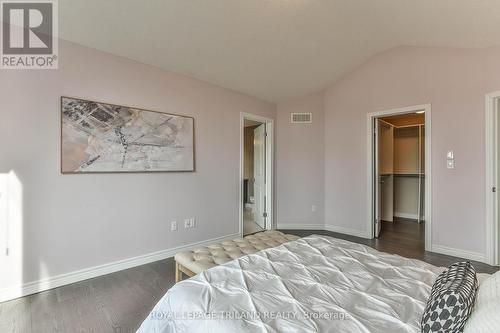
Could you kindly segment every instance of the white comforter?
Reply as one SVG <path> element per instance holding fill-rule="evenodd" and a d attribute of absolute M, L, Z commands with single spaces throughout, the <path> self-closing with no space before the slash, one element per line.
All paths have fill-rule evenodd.
<path fill-rule="evenodd" d="M 380 332 L 387 333 L 420 332 L 420 320 L 434 280 L 443 269 L 419 261 L 379 252 L 366 246 L 329 237 L 313 235 L 247 256 L 210 269 L 190 279 L 180 282 L 170 289 L 155 307 L 138 331 L 142 333 L 195 332 L 231 333 L 256 332 Z"/>

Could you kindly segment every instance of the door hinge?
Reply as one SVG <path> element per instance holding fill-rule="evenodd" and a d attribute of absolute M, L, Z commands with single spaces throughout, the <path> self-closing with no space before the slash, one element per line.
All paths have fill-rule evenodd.
<path fill-rule="evenodd" d="M 492 188 L 492 192 L 496 193 L 497 191 L 497 190 L 496 186 L 493 186 Z"/>

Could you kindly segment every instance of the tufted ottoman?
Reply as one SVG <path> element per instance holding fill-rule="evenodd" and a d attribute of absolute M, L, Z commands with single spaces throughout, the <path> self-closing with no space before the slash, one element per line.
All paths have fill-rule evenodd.
<path fill-rule="evenodd" d="M 293 235 L 283 233 L 279 231 L 266 231 L 250 235 L 243 238 L 237 238 L 232 240 L 193 249 L 194 250 L 180 252 L 175 255 L 176 267 L 176 282 L 180 281 L 183 273 L 191 277 L 207 269 L 227 262 L 245 255 L 254 253 L 264 249 L 277 246 L 287 242 L 299 239 L 300 237 Z"/>

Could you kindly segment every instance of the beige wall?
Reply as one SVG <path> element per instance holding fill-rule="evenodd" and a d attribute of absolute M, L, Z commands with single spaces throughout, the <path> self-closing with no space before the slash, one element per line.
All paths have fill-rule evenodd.
<path fill-rule="evenodd" d="M 433 211 L 433 244 L 484 254 L 485 235 L 484 94 L 500 89 L 500 47 L 481 50 L 402 47 L 378 55 L 325 91 L 289 101 L 275 105 L 197 80 L 101 52 L 61 41 L 60 69 L 53 71 L 0 71 L 1 120 L 0 125 L 0 173 L 15 172 L 23 189 L 20 210 L 22 218 L 22 281 L 26 282 L 238 232 L 239 146 L 239 120 L 241 111 L 276 119 L 276 217 L 279 225 L 320 226 L 324 223 L 360 233 L 367 233 L 366 172 L 367 159 L 366 114 L 370 112 L 425 103 L 432 103 Z M 61 175 L 59 171 L 60 99 L 62 95 L 79 97 L 155 110 L 195 116 L 196 173 L 84 175 Z M 198 227 L 193 230 L 170 231 L 170 221 L 179 221 L 195 216 Z M 313 112 L 313 123 L 308 125 L 290 124 L 290 112 Z M 456 170 L 446 170 L 446 152 L 450 148 L 456 152 Z M 3 280 L 0 290 L 10 282 Z"/>
<path fill-rule="evenodd" d="M 417 219 L 419 211 L 418 212 L 419 200 L 419 177 L 406 177 L 394 176 L 394 216 Z"/>
<path fill-rule="evenodd" d="M 410 127 L 406 128 L 398 128 L 394 129 L 394 173 L 419 173 L 419 164 L 420 160 L 419 155 L 419 127 Z"/>
<path fill-rule="evenodd" d="M 300 227 L 306 225 L 324 225 L 324 123 L 323 106 L 323 93 L 316 93 L 284 103 L 279 104 L 277 114 L 277 216 L 278 226 L 285 227 Z M 290 116 L 291 112 L 313 112 L 313 124 L 290 124 Z M 312 211 L 312 205 L 316 206 L 316 212 Z"/>
<path fill-rule="evenodd" d="M 404 173 L 415 174 L 426 170 L 419 170 L 419 163 L 421 159 L 419 150 L 419 127 L 409 127 L 407 128 L 398 128 L 394 129 L 394 169 L 395 173 Z M 413 176 L 407 177 L 396 176 L 394 182 L 394 208 L 395 216 L 397 216 L 417 219 L 419 212 L 419 178 Z M 422 148 L 421 156 L 425 156 L 425 152 Z"/>
<path fill-rule="evenodd" d="M 485 94 L 500 89 L 500 47 L 481 50 L 442 48 L 399 47 L 378 55 L 351 73 L 327 90 L 325 96 L 325 218 L 327 223 L 352 230 L 367 233 L 367 191 L 366 170 L 367 160 L 366 115 L 370 112 L 427 103 L 432 103 L 432 189 L 433 207 L 432 244 L 472 252 L 480 255 L 485 253 L 485 152 L 484 145 L 485 129 L 484 108 Z M 446 152 L 453 148 L 456 158 L 456 167 L 453 171 L 446 168 Z"/>
<path fill-rule="evenodd" d="M 275 118 L 275 105 L 204 82 L 102 52 L 60 41 L 60 66 L 59 70 L 0 71 L 0 143 L 0 173 L 16 172 L 23 190 L 19 211 L 22 215 L 22 234 L 18 235 L 22 241 L 22 248 L 11 248 L 11 256 L 22 254 L 22 262 L 14 263 L 22 269 L 21 281 L 1 280 L 0 290 L 15 283 L 35 281 L 43 278 L 143 255 L 213 238 L 238 233 L 240 134 L 240 111 Z M 195 120 L 196 156 L 196 173 L 116 174 L 64 175 L 60 173 L 60 96 L 70 96 L 192 116 Z M 196 217 L 197 229 L 183 229 L 183 219 Z M 170 221 L 176 221 L 180 224 L 177 232 L 170 231 Z"/>

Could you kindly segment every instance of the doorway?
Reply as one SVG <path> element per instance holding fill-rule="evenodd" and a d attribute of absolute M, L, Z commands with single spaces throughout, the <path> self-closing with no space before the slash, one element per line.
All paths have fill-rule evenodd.
<path fill-rule="evenodd" d="M 372 238 L 377 238 L 377 242 L 388 242 L 401 241 L 418 252 L 430 249 L 431 242 L 430 171 L 430 105 L 419 106 L 385 111 L 374 113 L 368 115 L 369 146 L 368 170 L 369 192 L 369 227 L 371 231 Z"/>
<path fill-rule="evenodd" d="M 240 215 L 240 232 L 245 235 L 272 229 L 272 168 L 273 142 L 272 138 L 273 120 L 254 115 L 246 114 L 242 114 L 242 125 L 241 168 Z"/>

